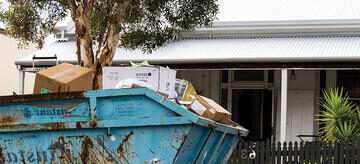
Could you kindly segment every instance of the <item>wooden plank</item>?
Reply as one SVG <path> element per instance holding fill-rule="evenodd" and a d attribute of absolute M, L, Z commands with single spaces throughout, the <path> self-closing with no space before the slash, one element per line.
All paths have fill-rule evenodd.
<path fill-rule="evenodd" d="M 294 162 L 294 146 L 292 142 L 290 141 L 288 145 L 288 164 L 293 164 Z"/>
<path fill-rule="evenodd" d="M 281 160 L 281 156 L 282 152 L 281 147 L 282 147 L 281 142 L 278 142 L 277 147 L 277 152 L 276 150 L 277 154 L 276 152 L 277 158 L 276 157 L 277 164 L 281 164 L 282 163 Z"/>
<path fill-rule="evenodd" d="M 304 163 L 304 158 L 305 160 L 304 155 L 305 150 L 304 143 L 302 140 L 299 145 L 299 163 L 302 163 L 300 164 Z"/>
<path fill-rule="evenodd" d="M 265 144 L 264 142 L 260 142 L 258 148 L 259 149 L 255 152 L 260 155 L 256 158 L 260 160 L 257 161 L 261 164 L 263 164 L 265 160 L 265 153 L 266 155 L 265 151 L 266 153 Z"/>
<path fill-rule="evenodd" d="M 276 157 L 276 145 L 277 144 L 273 143 L 272 142 L 270 155 L 271 157 L 271 163 L 274 164 L 275 164 L 276 160 L 275 161 Z"/>
<path fill-rule="evenodd" d="M 245 142 L 244 146 L 241 151 L 241 158 L 244 164 L 246 163 L 247 164 L 249 160 L 248 156 L 248 152 L 249 144 L 248 142 Z"/>
<path fill-rule="evenodd" d="M 316 155 L 316 143 L 314 142 L 308 142 L 309 144 L 309 153 L 310 159 L 308 160 L 312 163 L 315 163 Z"/>
<path fill-rule="evenodd" d="M 249 152 L 248 150 L 249 154 L 249 158 L 250 157 L 250 153 L 251 155 L 255 150 L 255 146 L 254 148 L 255 142 L 250 142 L 249 149 L 248 148 Z M 251 158 L 248 159 L 250 160 L 250 164 L 256 164 L 255 161 L 255 159 Z"/>
<path fill-rule="evenodd" d="M 329 146 L 329 151 L 328 149 L 329 153 L 330 157 L 331 155 L 332 162 L 331 160 L 332 164 L 334 163 L 335 164 L 335 151 L 337 147 L 335 147 L 336 143 L 335 142 L 331 142 Z"/>
<path fill-rule="evenodd" d="M 323 142 L 321 154 L 322 158 L 321 160 L 323 161 L 320 163 L 326 164 L 330 163 L 329 159 L 330 161 L 331 156 L 329 156 L 330 152 L 329 151 L 329 143 Z"/>
<path fill-rule="evenodd" d="M 350 146 L 350 154 L 351 152 L 350 159 L 351 157 L 350 161 L 350 164 L 355 164 L 356 162 L 355 151 L 356 153 L 356 142 L 352 142 L 352 144 Z"/>
<path fill-rule="evenodd" d="M 344 163 L 346 164 L 350 164 L 350 157 L 351 159 L 350 154 L 350 147 L 349 142 L 345 142 L 344 145 L 344 161 L 345 159 Z"/>
<path fill-rule="evenodd" d="M 294 144 L 294 150 L 293 148 L 294 152 L 294 156 L 293 154 L 294 158 L 294 162 L 295 164 L 299 163 L 299 146 L 297 141 L 295 141 Z"/>
<path fill-rule="evenodd" d="M 309 151 L 310 143 L 306 142 L 308 143 L 305 143 L 304 148 L 304 160 L 305 158 L 304 162 L 306 163 L 310 163 L 309 160 L 310 162 L 310 158 Z"/>
<path fill-rule="evenodd" d="M 287 147 L 287 143 L 285 142 L 283 143 L 282 152 L 282 158 L 283 164 L 286 163 L 287 163 L 288 153 Z"/>
<path fill-rule="evenodd" d="M 339 143 L 338 142 L 334 142 L 334 152 L 333 157 L 334 155 L 333 159 L 334 157 L 334 164 L 339 164 Z"/>
<path fill-rule="evenodd" d="M 237 161 L 238 148 L 241 142 L 235 147 L 234 151 L 231 156 L 229 160 L 228 159 L 228 163 L 235 164 L 236 159 Z"/>
<path fill-rule="evenodd" d="M 320 163 L 321 153 L 321 143 L 319 141 L 315 141 L 316 145 L 316 155 L 315 159 L 316 163 Z"/>
<path fill-rule="evenodd" d="M 357 139 L 356 152 L 356 163 L 359 164 L 360 164 L 360 138 L 358 141 Z"/>
<path fill-rule="evenodd" d="M 265 145 L 265 149 L 264 147 L 265 150 L 264 159 L 266 163 L 269 163 L 271 159 L 270 153 L 271 151 L 271 147 L 270 142 L 268 139 Z"/>
<path fill-rule="evenodd" d="M 339 144 L 339 148 L 338 152 L 339 150 L 338 156 L 339 164 L 343 164 L 344 162 L 344 143 L 340 142 Z"/>
<path fill-rule="evenodd" d="M 234 163 L 237 164 L 237 163 L 241 164 L 242 163 L 241 160 L 242 162 L 241 158 L 241 154 L 240 153 L 242 152 L 240 152 L 244 143 L 242 142 L 244 141 L 240 141 L 236 149 L 237 151 L 235 154 L 235 159 Z"/>
<path fill-rule="evenodd" d="M 256 142 L 253 144 L 255 144 L 255 148 L 253 148 L 253 149 L 255 153 L 255 159 L 251 159 L 253 160 L 255 164 L 259 164 L 260 162 L 261 155 L 260 154 L 260 145 L 261 141 Z"/>

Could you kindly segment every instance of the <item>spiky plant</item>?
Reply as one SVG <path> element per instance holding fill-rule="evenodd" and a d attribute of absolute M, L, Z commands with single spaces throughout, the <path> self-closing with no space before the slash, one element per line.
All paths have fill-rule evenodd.
<path fill-rule="evenodd" d="M 359 137 L 359 127 L 360 129 L 359 122 L 360 114 L 357 105 L 350 101 L 348 93 L 344 93 L 343 88 L 340 90 L 337 88 L 333 89 L 329 89 L 328 91 L 325 90 L 323 91 L 324 99 L 320 99 L 319 105 L 325 109 L 319 113 L 321 114 L 314 115 L 318 118 L 314 119 L 325 126 L 319 129 L 319 134 L 322 138 L 323 141 L 349 141 L 355 139 Z"/>

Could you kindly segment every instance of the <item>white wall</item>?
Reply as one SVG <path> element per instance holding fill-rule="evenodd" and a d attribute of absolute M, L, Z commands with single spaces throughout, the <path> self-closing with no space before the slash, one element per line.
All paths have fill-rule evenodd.
<path fill-rule="evenodd" d="M 318 98 L 319 75 L 319 71 L 314 71 L 296 70 L 295 72 L 296 76 L 296 80 L 292 80 L 288 79 L 288 90 L 291 91 L 313 91 L 314 95 L 314 100 L 311 109 L 306 109 L 310 111 L 316 112 L 315 109 L 317 110 L 317 102 Z M 280 71 L 275 71 L 274 74 L 275 75 L 274 80 L 274 85 L 276 92 L 277 101 L 276 106 L 276 118 L 275 122 L 276 126 L 276 136 L 275 140 L 279 142 L 280 128 L 280 103 L 281 79 L 281 75 Z M 289 79 L 291 71 L 289 69 L 288 74 Z M 317 127 L 318 126 L 315 126 L 313 132 L 315 132 Z M 312 117 L 313 119 L 313 115 L 308 114 L 310 115 L 307 117 Z M 288 101 L 289 100 L 293 99 L 290 97 L 288 97 Z M 288 102 L 288 108 L 290 103 L 292 102 Z M 292 109 L 288 109 L 288 111 L 290 110 Z"/>
<path fill-rule="evenodd" d="M 0 65 L 0 78 L 1 76 L 0 85 L 0 95 L 11 95 L 13 92 L 18 93 L 18 71 L 16 68 L 15 63 L 14 65 L 16 59 L 22 58 L 31 53 L 35 51 L 36 51 L 35 46 L 33 45 L 28 49 L 18 49 L 17 45 L 17 41 L 14 39 L 12 39 L 3 34 L 0 34 L 0 47 L 1 51 L 0 52 L 1 56 Z M 26 73 L 25 78 L 25 93 L 32 93 L 34 81 L 34 75 L 30 73 Z"/>
<path fill-rule="evenodd" d="M 208 97 L 212 99 L 218 103 L 220 103 L 220 71 L 214 70 L 178 70 L 177 73 L 177 78 L 181 79 L 182 78 L 191 82 L 197 91 L 199 91 L 199 94 L 204 95 L 202 96 Z"/>

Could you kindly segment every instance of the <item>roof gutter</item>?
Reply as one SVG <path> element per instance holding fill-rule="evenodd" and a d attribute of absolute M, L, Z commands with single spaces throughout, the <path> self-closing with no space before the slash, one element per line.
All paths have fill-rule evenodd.
<path fill-rule="evenodd" d="M 192 32 L 184 33 L 182 36 L 185 38 L 225 38 L 248 37 L 274 37 L 281 36 L 279 37 L 290 36 L 321 36 L 332 35 L 330 36 L 338 35 L 345 36 L 343 35 L 360 36 L 360 20 L 290 20 L 288 21 L 270 21 L 230 22 L 214 22 L 211 28 L 207 28 L 203 27 L 199 28 Z"/>

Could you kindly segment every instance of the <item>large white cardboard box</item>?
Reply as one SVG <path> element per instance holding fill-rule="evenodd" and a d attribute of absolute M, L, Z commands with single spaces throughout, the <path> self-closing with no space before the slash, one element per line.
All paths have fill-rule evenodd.
<path fill-rule="evenodd" d="M 176 72 L 175 70 L 169 69 L 163 67 L 157 66 L 146 66 L 144 67 L 103 67 L 103 89 L 111 89 L 115 88 L 118 83 L 122 80 L 130 78 L 145 82 L 153 86 L 156 91 L 167 94 L 169 98 L 175 98 L 175 90 Z"/>

